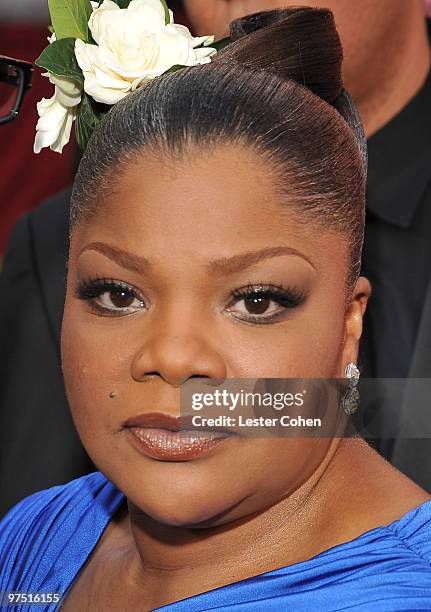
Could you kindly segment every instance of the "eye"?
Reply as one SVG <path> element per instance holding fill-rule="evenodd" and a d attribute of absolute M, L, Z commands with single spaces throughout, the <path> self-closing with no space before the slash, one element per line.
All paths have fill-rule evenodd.
<path fill-rule="evenodd" d="M 141 301 L 131 293 L 129 291 L 121 289 L 122 290 L 114 290 L 106 291 L 97 298 L 95 298 L 95 302 L 106 308 L 114 310 L 123 309 L 139 308 L 143 305 Z"/>
<path fill-rule="evenodd" d="M 234 291 L 232 295 L 232 300 L 228 307 L 228 311 L 232 313 L 235 317 L 245 321 L 260 324 L 276 322 L 280 320 L 287 315 L 288 311 L 300 305 L 305 299 L 304 293 L 293 289 L 286 289 L 280 286 L 248 285 L 248 286 Z"/>
<path fill-rule="evenodd" d="M 131 314 L 138 310 L 146 307 L 145 302 L 139 294 L 136 289 L 122 282 L 104 279 L 96 279 L 96 280 L 84 282 L 78 288 L 77 293 L 77 297 L 89 303 L 92 308 L 97 312 L 106 316 Z"/>

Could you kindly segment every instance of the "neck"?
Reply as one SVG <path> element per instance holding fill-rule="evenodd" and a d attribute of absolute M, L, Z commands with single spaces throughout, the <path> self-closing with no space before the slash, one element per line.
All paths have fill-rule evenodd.
<path fill-rule="evenodd" d="M 273 569 L 305 560 L 343 540 L 342 529 L 334 518 L 333 493 L 339 478 L 339 469 L 345 469 L 345 459 L 339 458 L 341 443 L 334 439 L 324 460 L 310 479 L 293 494 L 260 513 L 219 526 L 202 529 L 174 527 L 160 524 L 129 504 L 129 514 L 134 550 L 132 565 L 128 567 L 138 584 L 146 584 L 146 598 L 150 598 L 152 604 L 161 605 L 253 576 Z M 159 600 L 163 592 L 163 602 Z"/>
<path fill-rule="evenodd" d="M 352 95 L 359 109 L 367 138 L 379 130 L 399 113 L 420 90 L 430 69 L 430 52 L 425 18 L 422 0 L 418 2 L 409 2 L 407 9 L 399 19 L 391 23 L 384 36 L 380 35 L 375 47 L 371 46 L 366 52 L 366 57 L 355 63 L 355 74 L 346 74 L 346 87 Z M 384 44 L 380 43 L 384 37 Z"/>

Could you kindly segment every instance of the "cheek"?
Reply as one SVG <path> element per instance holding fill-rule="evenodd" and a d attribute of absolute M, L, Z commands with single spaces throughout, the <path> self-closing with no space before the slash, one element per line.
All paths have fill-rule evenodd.
<path fill-rule="evenodd" d="M 95 422 L 112 429 L 116 425 L 114 404 L 124 392 L 124 388 L 130 378 L 130 357 L 123 334 L 114 333 L 102 328 L 100 320 L 87 316 L 83 316 L 80 307 L 66 301 L 62 332 L 62 365 L 68 399 L 74 420 L 81 437 L 87 437 L 88 430 L 94 429 Z"/>
<path fill-rule="evenodd" d="M 230 326 L 223 341 L 226 359 L 230 366 L 230 376 L 235 377 L 300 378 L 331 378 L 337 376 L 343 343 L 345 318 L 344 307 L 339 305 L 343 300 L 338 301 L 325 297 L 315 296 L 282 323 L 255 327 L 242 325 Z"/>

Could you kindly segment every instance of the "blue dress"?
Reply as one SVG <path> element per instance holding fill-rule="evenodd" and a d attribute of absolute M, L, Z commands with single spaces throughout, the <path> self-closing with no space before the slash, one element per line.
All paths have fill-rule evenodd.
<path fill-rule="evenodd" d="M 431 611 L 431 501 L 427 501 L 389 525 L 375 528 L 346 543 L 335 546 L 305 561 L 271 571 L 158 608 L 166 612 L 199 612 L 213 610 L 240 612 L 262 611 L 329 612 L 352 610 L 364 612 Z M 99 471 L 61 486 L 57 486 L 30 496 L 14 507 L 0 524 L 0 593 L 4 591 L 2 611 L 21 612 L 28 610 L 58 610 L 58 604 L 7 603 L 7 592 L 33 593 L 46 594 L 66 594 L 83 565 L 92 552 L 115 511 L 124 500 L 124 496 Z"/>

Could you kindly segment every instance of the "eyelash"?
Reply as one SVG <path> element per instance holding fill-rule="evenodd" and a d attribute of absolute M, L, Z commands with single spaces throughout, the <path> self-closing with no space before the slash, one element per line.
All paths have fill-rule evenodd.
<path fill-rule="evenodd" d="M 284 317 L 286 310 L 291 310 L 301 305 L 306 300 L 306 295 L 304 292 L 294 288 L 286 288 L 280 285 L 267 285 L 258 283 L 254 284 L 250 283 L 244 287 L 234 290 L 231 294 L 231 305 L 241 300 L 254 298 L 267 299 L 282 306 L 285 310 L 270 316 L 266 315 L 259 316 L 235 317 L 243 321 L 261 325 L 276 322 Z"/>
<path fill-rule="evenodd" d="M 287 289 L 280 285 L 250 284 L 230 292 L 228 308 L 241 300 L 256 298 L 261 299 L 267 299 L 282 306 L 284 310 L 273 315 L 261 316 L 252 315 L 244 317 L 232 315 L 243 322 L 262 325 L 272 323 L 282 319 L 286 312 L 299 306 L 306 300 L 306 293 L 294 288 Z M 124 316 L 132 313 L 125 313 L 123 308 L 118 311 L 101 306 L 94 301 L 105 293 L 124 293 L 140 301 L 143 308 L 145 305 L 145 301 L 136 288 L 121 281 L 103 278 L 83 281 L 78 287 L 75 294 L 77 298 L 87 302 L 96 314 L 103 316 Z"/>
<path fill-rule="evenodd" d="M 125 313 L 120 310 L 109 309 L 96 303 L 95 299 L 106 293 L 124 293 L 139 300 L 143 306 L 146 303 L 136 288 L 126 283 L 112 279 L 102 278 L 90 279 L 81 283 L 76 290 L 76 297 L 88 303 L 95 312 L 103 316 L 125 316 Z"/>

